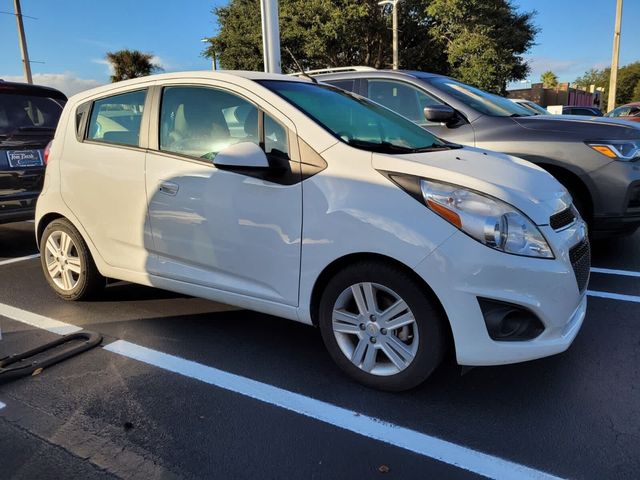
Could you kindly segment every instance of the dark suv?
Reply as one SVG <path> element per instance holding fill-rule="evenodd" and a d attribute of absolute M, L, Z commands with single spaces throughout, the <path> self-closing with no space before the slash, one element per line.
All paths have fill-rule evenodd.
<path fill-rule="evenodd" d="M 534 162 L 555 176 L 571 192 L 575 203 L 596 237 L 633 233 L 640 225 L 640 129 L 640 125 L 604 117 L 594 118 L 559 115 L 536 115 L 508 99 L 472 87 L 449 77 L 417 71 L 395 71 L 354 68 L 350 70 L 330 73 L 313 74 L 317 79 L 369 98 L 399 113 L 448 141 L 502 152 Z"/>
<path fill-rule="evenodd" d="M 34 217 L 36 200 L 42 188 L 45 164 L 45 148 L 52 139 L 63 107 L 67 99 L 65 95 L 59 91 L 51 88 L 26 84 L 0 81 L 0 223 L 28 220 Z"/>
<path fill-rule="evenodd" d="M 581 106 L 564 106 L 562 109 L 562 114 L 567 115 L 597 116 L 599 117 L 604 116 L 602 112 L 599 108 L 595 107 Z"/>

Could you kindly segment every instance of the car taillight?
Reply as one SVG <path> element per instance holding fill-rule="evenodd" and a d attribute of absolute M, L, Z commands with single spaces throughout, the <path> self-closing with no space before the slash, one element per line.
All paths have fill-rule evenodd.
<path fill-rule="evenodd" d="M 44 164 L 46 165 L 48 164 L 50 152 L 53 141 L 50 141 L 47 145 L 44 150 Z"/>

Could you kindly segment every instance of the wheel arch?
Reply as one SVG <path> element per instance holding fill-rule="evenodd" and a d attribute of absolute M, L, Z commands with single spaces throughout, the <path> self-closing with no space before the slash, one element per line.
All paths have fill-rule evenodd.
<path fill-rule="evenodd" d="M 593 218 L 594 210 L 594 201 L 591 192 L 586 184 L 578 175 L 567 169 L 557 165 L 538 163 L 538 165 L 553 176 L 564 186 L 574 194 L 579 195 L 579 199 L 587 210 L 587 217 L 585 220 L 589 221 Z"/>
<path fill-rule="evenodd" d="M 356 263 L 364 261 L 373 261 L 395 266 L 417 281 L 418 284 L 422 286 L 424 292 L 436 305 L 445 321 L 446 343 L 447 347 L 451 349 L 455 356 L 455 344 L 449 319 L 443 306 L 439 299 L 433 290 L 424 279 L 417 274 L 414 270 L 405 264 L 391 257 L 381 254 L 366 252 L 361 253 L 351 253 L 336 259 L 324 268 L 316 280 L 312 290 L 310 304 L 310 314 L 313 325 L 317 327 L 318 323 L 319 310 L 322 293 L 329 281 L 338 271 Z"/>
<path fill-rule="evenodd" d="M 36 229 L 36 243 L 39 249 L 40 247 L 40 241 L 45 230 L 48 225 L 55 220 L 61 218 L 66 218 L 65 216 L 57 212 L 51 212 L 44 215 L 38 222 Z"/>

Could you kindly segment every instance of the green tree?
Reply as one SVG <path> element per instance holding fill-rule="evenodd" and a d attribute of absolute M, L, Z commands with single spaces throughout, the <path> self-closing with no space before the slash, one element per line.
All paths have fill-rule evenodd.
<path fill-rule="evenodd" d="M 136 50 L 123 49 L 115 52 L 107 52 L 106 59 L 109 63 L 112 69 L 111 82 L 115 82 L 149 75 L 157 71 L 162 70 L 160 66 L 152 62 L 153 55 Z"/>
<path fill-rule="evenodd" d="M 448 73 L 461 80 L 475 85 L 486 90 L 504 93 L 508 82 L 525 78 L 530 69 L 523 56 L 533 44 L 537 29 L 533 24 L 534 12 L 518 13 L 509 0 L 429 0 L 425 12 L 432 23 L 430 30 L 432 36 L 447 55 Z"/>
<path fill-rule="evenodd" d="M 616 93 L 616 105 L 620 105 L 631 102 L 635 98 L 639 98 L 635 92 L 640 78 L 640 60 L 621 67 L 618 71 L 618 77 Z M 582 76 L 575 80 L 579 87 L 587 89 L 592 85 L 604 88 L 603 96 L 604 100 L 603 105 L 603 110 L 608 111 L 608 97 L 610 77 L 610 67 L 602 69 L 590 69 Z"/>
<path fill-rule="evenodd" d="M 423 70 L 454 76 L 485 89 L 503 92 L 508 81 L 524 78 L 528 72 L 528 66 L 521 55 L 532 45 L 536 30 L 532 23 L 533 13 L 517 13 L 509 0 L 403 0 L 399 3 L 400 55 L 401 68 Z M 284 49 L 288 47 L 304 67 L 309 69 L 353 65 L 365 65 L 377 68 L 388 68 L 391 64 L 391 16 L 388 7 L 380 7 L 377 0 L 280 0 L 280 24 L 283 72 L 295 71 L 294 64 Z M 213 9 L 220 26 L 218 35 L 210 39 L 210 46 L 202 53 L 211 59 L 215 51 L 223 68 L 261 70 L 263 66 L 259 1 L 251 0 L 231 0 L 228 5 Z"/>
<path fill-rule="evenodd" d="M 541 74 L 540 80 L 543 84 L 544 89 L 545 88 L 553 88 L 557 86 L 558 84 L 558 79 L 556 75 L 552 71 L 548 70 Z"/>
<path fill-rule="evenodd" d="M 631 101 L 636 102 L 640 101 L 640 82 L 639 80 L 634 89 L 633 95 Z"/>

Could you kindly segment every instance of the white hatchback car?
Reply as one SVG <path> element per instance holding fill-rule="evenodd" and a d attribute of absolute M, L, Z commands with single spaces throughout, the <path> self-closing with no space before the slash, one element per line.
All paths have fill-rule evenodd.
<path fill-rule="evenodd" d="M 206 298 L 318 326 L 330 355 L 346 373 L 366 385 L 389 390 L 409 389 L 426 379 L 451 347 L 460 365 L 495 365 L 534 359 L 565 351 L 578 333 L 585 315 L 590 256 L 586 230 L 565 189 L 542 169 L 514 157 L 448 144 L 386 108 L 344 91 L 303 79 L 252 72 L 196 72 L 151 76 L 102 87 L 73 96 L 67 103 L 48 154 L 45 185 L 37 205 L 37 232 L 44 273 L 52 288 L 65 300 L 85 299 L 105 286 L 105 278 L 119 279 Z"/>

